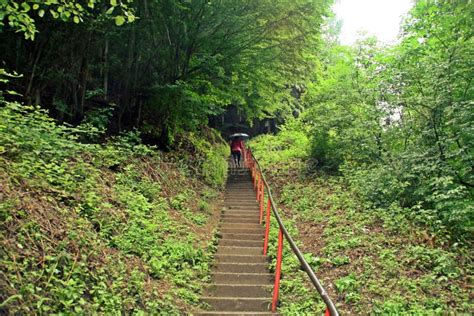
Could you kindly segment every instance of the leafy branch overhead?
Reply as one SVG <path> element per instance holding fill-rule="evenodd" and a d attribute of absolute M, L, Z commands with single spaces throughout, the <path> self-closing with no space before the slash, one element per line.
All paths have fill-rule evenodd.
<path fill-rule="evenodd" d="M 126 22 L 133 22 L 136 18 L 132 4 L 133 0 L 120 1 L 114 0 L 88 0 L 84 2 L 80 1 L 40 0 L 27 0 L 22 2 L 11 0 L 2 0 L 0 3 L 0 31 L 7 25 L 17 32 L 23 33 L 26 39 L 34 40 L 35 36 L 38 32 L 36 25 L 38 19 L 47 17 L 65 22 L 73 22 L 77 24 L 89 19 L 98 20 L 114 19 L 117 26 L 123 25 Z"/>

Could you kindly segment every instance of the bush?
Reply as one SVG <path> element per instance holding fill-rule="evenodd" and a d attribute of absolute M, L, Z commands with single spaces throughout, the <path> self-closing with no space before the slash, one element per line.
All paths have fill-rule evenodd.
<path fill-rule="evenodd" d="M 277 166 L 286 170 L 288 170 L 296 165 L 303 166 L 303 162 L 307 161 L 308 157 L 310 142 L 304 130 L 304 125 L 298 120 L 292 120 L 283 126 L 278 134 L 274 135 L 261 135 L 253 139 L 250 143 L 251 148 L 263 167 L 267 167 L 271 165 L 273 167 Z"/>

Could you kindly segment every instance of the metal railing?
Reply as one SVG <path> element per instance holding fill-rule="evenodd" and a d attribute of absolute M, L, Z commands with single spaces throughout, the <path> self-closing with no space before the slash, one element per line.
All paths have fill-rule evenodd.
<path fill-rule="evenodd" d="M 267 255 L 270 227 L 271 213 L 273 213 L 279 227 L 277 254 L 277 260 L 276 265 L 272 304 L 272 312 L 276 312 L 278 300 L 281 274 L 281 269 L 283 254 L 283 240 L 285 239 L 289 244 L 293 252 L 297 257 L 300 262 L 302 267 L 309 277 L 310 280 L 318 292 L 320 296 L 326 305 L 325 315 L 335 316 L 339 315 L 338 311 L 312 269 L 304 258 L 302 253 L 286 229 L 280 216 L 272 196 L 270 188 L 266 180 L 258 161 L 253 155 L 250 148 L 246 152 L 245 163 L 251 172 L 253 184 L 256 191 L 256 197 L 259 204 L 260 216 L 260 224 L 263 224 L 265 191 L 267 198 L 265 220 L 265 234 L 263 250 L 263 254 Z"/>

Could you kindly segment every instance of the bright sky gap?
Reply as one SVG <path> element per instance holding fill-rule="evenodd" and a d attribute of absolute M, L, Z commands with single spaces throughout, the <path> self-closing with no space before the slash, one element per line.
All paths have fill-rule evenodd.
<path fill-rule="evenodd" d="M 333 7 L 337 19 L 342 20 L 343 24 L 339 38 L 341 44 L 348 45 L 352 45 L 359 38 L 361 33 L 366 33 L 369 35 L 376 36 L 380 42 L 387 44 L 394 44 L 397 40 L 400 28 L 400 24 L 404 15 L 408 12 L 413 5 L 413 0 L 337 0 Z"/>

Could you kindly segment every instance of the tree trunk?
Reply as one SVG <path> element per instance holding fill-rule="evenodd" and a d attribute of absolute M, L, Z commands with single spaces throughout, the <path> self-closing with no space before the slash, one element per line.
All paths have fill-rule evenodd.
<path fill-rule="evenodd" d="M 83 118 L 84 114 L 84 109 L 86 93 L 87 88 L 88 66 L 88 61 L 89 49 L 92 37 L 92 33 L 90 30 L 87 34 L 87 38 L 83 52 L 79 74 L 78 91 L 80 94 L 80 102 L 79 107 L 76 113 L 76 119 L 78 123 Z"/>
<path fill-rule="evenodd" d="M 105 39 L 105 45 L 103 53 L 103 84 L 104 98 L 107 102 L 108 98 L 108 81 L 109 79 L 108 74 L 109 76 L 108 69 L 108 57 L 109 45 L 109 41 L 107 37 Z"/>

